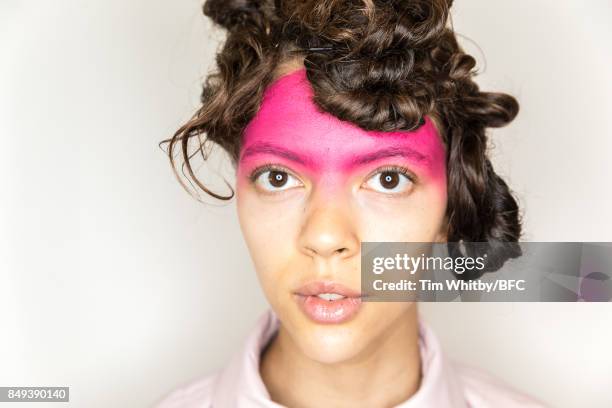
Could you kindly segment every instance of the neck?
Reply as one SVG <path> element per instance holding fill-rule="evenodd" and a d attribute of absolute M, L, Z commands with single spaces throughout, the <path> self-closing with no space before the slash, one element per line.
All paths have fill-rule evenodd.
<path fill-rule="evenodd" d="M 301 407 L 333 406 L 340 407 L 392 407 L 407 400 L 419 389 L 421 373 L 421 364 L 418 343 L 418 325 L 415 304 L 398 321 L 391 325 L 389 331 L 372 341 L 370 345 L 348 361 L 329 364 L 316 361 L 303 354 L 281 324 L 279 331 L 262 354 L 260 368 L 261 375 L 272 400 L 284 406 Z"/>

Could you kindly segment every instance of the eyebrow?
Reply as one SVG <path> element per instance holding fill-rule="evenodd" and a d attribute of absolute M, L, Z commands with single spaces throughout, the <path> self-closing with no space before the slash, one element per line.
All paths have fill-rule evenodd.
<path fill-rule="evenodd" d="M 408 147 L 391 147 L 389 148 L 381 149 L 371 153 L 357 157 L 352 160 L 352 164 L 357 165 L 363 165 L 383 158 L 392 157 L 404 157 L 410 160 L 415 161 L 420 163 L 424 162 L 428 162 L 428 157 L 423 154 L 422 153 Z"/>
<path fill-rule="evenodd" d="M 246 148 L 241 156 L 240 160 L 243 160 L 248 157 L 259 154 L 270 154 L 282 157 L 294 162 L 305 165 L 310 161 L 305 159 L 299 155 L 289 150 L 267 143 L 257 143 Z"/>
<path fill-rule="evenodd" d="M 429 161 L 427 156 L 415 150 L 408 147 L 389 147 L 356 157 L 351 160 L 351 164 L 356 165 L 363 165 L 378 160 L 389 157 L 404 157 L 410 160 L 421 163 Z M 240 159 L 243 160 L 250 156 L 261 154 L 269 154 L 278 156 L 303 165 L 306 165 L 312 161 L 303 157 L 296 153 L 281 147 L 267 143 L 257 143 L 245 148 Z"/>

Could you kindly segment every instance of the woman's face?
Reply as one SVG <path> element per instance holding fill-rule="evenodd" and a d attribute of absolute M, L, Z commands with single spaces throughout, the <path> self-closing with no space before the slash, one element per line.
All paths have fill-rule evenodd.
<path fill-rule="evenodd" d="M 302 69 L 279 79 L 268 88 L 258 113 L 245 130 L 237 171 L 237 205 L 240 225 L 266 297 L 293 341 L 309 357 L 321 362 L 332 363 L 350 359 L 378 341 L 414 306 L 410 303 L 364 302 L 360 299 L 360 241 L 440 242 L 445 240 L 446 182 L 445 148 L 430 118 L 426 118 L 426 124 L 412 132 L 381 132 L 367 131 L 319 110 L 312 101 L 312 90 Z"/>

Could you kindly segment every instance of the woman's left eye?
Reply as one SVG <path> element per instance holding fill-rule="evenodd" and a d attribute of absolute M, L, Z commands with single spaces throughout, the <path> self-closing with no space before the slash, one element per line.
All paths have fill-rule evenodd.
<path fill-rule="evenodd" d="M 381 193 L 401 193 L 406 192 L 413 186 L 413 182 L 409 176 L 401 171 L 397 170 L 384 170 L 376 173 L 366 181 L 367 187 Z"/>
<path fill-rule="evenodd" d="M 289 173 L 278 169 L 269 169 L 259 172 L 254 178 L 254 183 L 267 192 L 276 192 L 286 190 L 301 185 L 301 182 L 295 177 Z"/>

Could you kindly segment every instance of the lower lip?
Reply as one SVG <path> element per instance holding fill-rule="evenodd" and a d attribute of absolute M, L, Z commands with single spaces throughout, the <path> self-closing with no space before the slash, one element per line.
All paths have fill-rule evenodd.
<path fill-rule="evenodd" d="M 298 304 L 303 312 L 313 321 L 317 323 L 328 324 L 337 324 L 345 322 L 349 320 L 358 312 L 361 305 L 361 297 L 346 297 L 342 299 L 328 301 L 315 296 L 307 296 L 296 294 Z"/>

